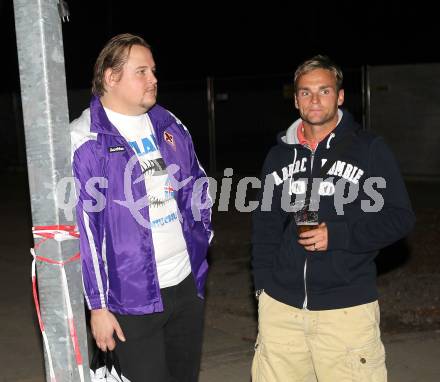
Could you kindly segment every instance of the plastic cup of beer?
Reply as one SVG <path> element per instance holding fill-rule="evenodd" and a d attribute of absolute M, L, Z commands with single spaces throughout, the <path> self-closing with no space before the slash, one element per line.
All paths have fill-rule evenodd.
<path fill-rule="evenodd" d="M 299 236 L 302 233 L 316 228 L 319 224 L 318 215 L 318 211 L 310 210 L 312 204 L 306 204 L 303 208 L 296 212 L 294 214 L 295 221 L 297 226 L 297 232 Z"/>

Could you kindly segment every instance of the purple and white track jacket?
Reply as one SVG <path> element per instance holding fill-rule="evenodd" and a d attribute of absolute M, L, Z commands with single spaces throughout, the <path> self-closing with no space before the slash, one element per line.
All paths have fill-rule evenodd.
<path fill-rule="evenodd" d="M 135 201 L 146 200 L 146 189 L 141 168 L 134 151 L 108 119 L 99 98 L 93 96 L 89 108 L 84 111 L 80 117 L 71 123 L 72 164 L 78 199 L 76 210 L 78 227 L 80 234 L 80 247 L 84 292 L 89 309 L 107 308 L 114 313 L 136 315 L 163 311 L 163 307 L 156 267 L 151 228 L 143 223 L 149 221 L 149 212 L 146 203 L 137 206 Z M 196 156 L 190 134 L 177 118 L 158 104 L 148 110 L 159 149 L 171 178 L 175 180 L 175 195 L 184 236 L 199 297 L 203 297 L 208 267 L 206 257 L 209 244 L 212 238 L 210 202 L 206 175 Z M 132 164 L 132 171 L 127 171 Z"/>

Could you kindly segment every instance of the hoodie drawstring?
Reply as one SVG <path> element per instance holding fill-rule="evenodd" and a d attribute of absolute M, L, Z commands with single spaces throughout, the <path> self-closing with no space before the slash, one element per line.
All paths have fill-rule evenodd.
<path fill-rule="evenodd" d="M 332 132 L 327 140 L 326 147 L 326 149 L 330 149 L 330 142 L 335 136 L 334 132 L 333 134 Z"/>
<path fill-rule="evenodd" d="M 292 171 L 289 178 L 289 195 L 292 195 L 292 185 L 293 175 L 293 171 Z M 296 161 L 297 155 L 297 150 L 298 149 L 294 148 L 294 155 L 293 164 L 293 168 L 295 168 Z"/>

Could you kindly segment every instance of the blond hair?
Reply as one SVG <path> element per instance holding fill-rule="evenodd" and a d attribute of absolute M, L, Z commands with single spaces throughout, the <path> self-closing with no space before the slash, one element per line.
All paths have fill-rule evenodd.
<path fill-rule="evenodd" d="M 336 91 L 338 92 L 342 87 L 343 79 L 343 75 L 342 71 L 339 66 L 334 63 L 329 57 L 322 55 L 317 55 L 306 61 L 299 66 L 295 72 L 294 77 L 294 86 L 295 94 L 297 91 L 297 87 L 300 77 L 316 69 L 324 69 L 329 71 L 334 74 L 336 81 Z"/>

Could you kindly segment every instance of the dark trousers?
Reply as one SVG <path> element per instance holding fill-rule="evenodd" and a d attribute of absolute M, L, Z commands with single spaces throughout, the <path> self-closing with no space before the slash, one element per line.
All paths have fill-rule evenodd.
<path fill-rule="evenodd" d="M 197 295 L 194 279 L 191 273 L 186 279 L 176 286 L 160 289 L 164 306 L 164 312 L 138 316 L 132 315 L 115 315 L 126 337 L 126 343 L 118 341 L 115 351 L 118 356 L 123 375 L 132 382 L 197 382 L 200 365 L 203 325 L 204 302 Z"/>

